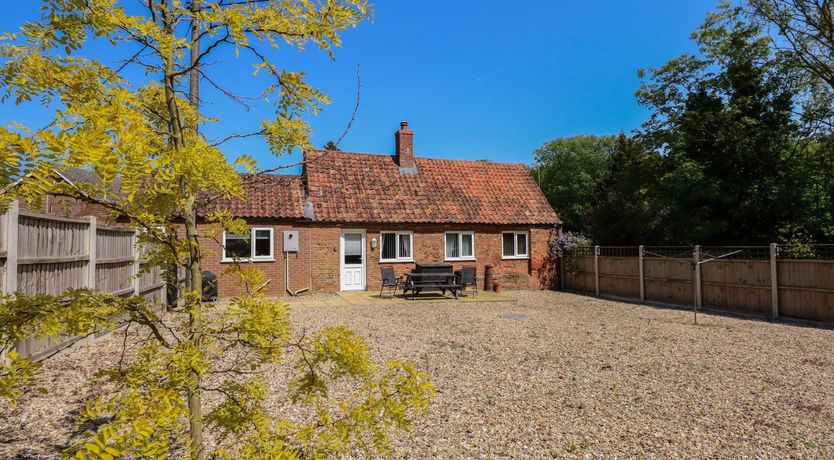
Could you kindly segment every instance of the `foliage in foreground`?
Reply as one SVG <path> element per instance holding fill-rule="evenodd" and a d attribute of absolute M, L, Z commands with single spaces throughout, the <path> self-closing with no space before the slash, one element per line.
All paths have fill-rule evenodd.
<path fill-rule="evenodd" d="M 385 451 L 395 430 L 408 429 L 414 416 L 426 410 L 433 388 L 426 375 L 407 363 L 392 361 L 377 369 L 363 338 L 341 327 L 293 334 L 286 305 L 264 298 L 258 290 L 266 281 L 264 274 L 242 260 L 230 265 L 227 275 L 239 281 L 243 293 L 223 309 L 201 301 L 201 259 L 212 255 L 204 242 L 218 239 L 221 231 L 248 235 L 248 226 L 217 204 L 243 198 L 243 181 L 260 173 L 254 161 L 246 155 L 231 163 L 198 129 L 210 120 L 199 112 L 199 81 L 213 82 L 209 56 L 223 46 L 245 53 L 257 74 L 267 75 L 260 100 L 274 104 L 274 119 L 264 120 L 258 132 L 276 156 L 309 146 L 310 130 L 303 117 L 318 112 L 329 99 L 304 81 L 304 73 L 284 70 L 268 54 L 284 45 L 304 50 L 310 44 L 330 55 L 341 44 L 340 33 L 368 17 L 371 7 L 363 0 L 280 0 L 249 2 L 159 0 L 127 4 L 114 0 L 45 0 L 41 20 L 25 24 L 19 37 L 11 33 L 0 37 L 0 95 L 21 106 L 35 102 L 56 108 L 50 124 L 38 130 L 18 125 L 0 128 L 0 202 L 19 197 L 36 206 L 44 194 L 63 195 L 105 206 L 142 230 L 138 243 L 148 248 L 141 266 L 177 269 L 185 274 L 184 287 L 172 311 L 138 297 L 118 297 L 86 289 L 67 291 L 60 298 L 19 294 L 0 298 L 0 347 L 6 351 L 28 336 L 43 338 L 63 334 L 85 336 L 126 325 L 125 349 L 117 364 L 92 375 L 103 395 L 85 406 L 78 423 L 91 422 L 96 428 L 64 454 L 79 458 L 166 457 L 175 453 L 197 459 L 207 457 L 204 429 L 210 429 L 220 448 L 211 454 L 233 458 L 312 458 L 343 453 L 353 448 Z M 37 382 L 37 364 L 11 353 L 0 371 L 0 395 L 13 400 Z M 271 372 L 288 373 L 289 383 L 283 400 L 310 416 L 289 420 L 286 414 L 269 412 L 266 403 L 274 391 L 267 379 Z M 81 53 L 90 40 L 132 51 L 117 69 Z M 71 185 L 55 179 L 66 166 L 94 169 L 101 182 Z M 216 405 L 203 404 L 204 394 L 213 394 Z M 221 88 L 216 95 L 244 100 Z M 240 176 L 236 167 L 253 174 Z M 197 222 L 212 225 L 206 232 Z"/>
<path fill-rule="evenodd" d="M 372 359 L 364 338 L 347 329 L 335 326 L 312 334 L 292 334 L 287 305 L 253 294 L 234 298 L 228 307 L 220 306 L 206 310 L 204 340 L 200 349 L 183 336 L 188 317 L 180 312 L 165 312 L 137 297 L 123 299 L 90 290 L 68 291 L 63 302 L 47 296 L 19 296 L 0 302 L 0 331 L 3 344 L 12 344 L 31 336 L 44 339 L 61 331 L 86 336 L 127 321 L 124 353 L 115 365 L 101 369 L 92 378 L 96 386 L 110 390 L 89 403 L 80 412 L 79 423 L 91 422 L 99 427 L 64 455 L 91 459 L 101 454 L 164 458 L 173 450 L 188 445 L 188 430 L 183 421 L 188 412 L 189 373 L 195 369 L 205 377 L 203 391 L 218 394 L 220 402 L 204 416 L 223 448 L 212 454 L 234 458 L 307 458 L 343 452 L 354 446 L 380 452 L 389 448 L 391 429 L 410 429 L 413 414 L 425 411 L 433 388 L 427 375 L 406 362 L 390 361 L 380 370 Z M 29 384 L 39 365 L 13 354 L 0 375 L 0 394 L 11 399 L 22 397 L 21 383 Z M 308 416 L 292 423 L 267 410 L 265 404 L 268 397 L 304 407 Z M 284 395 L 270 395 L 268 375 L 283 371 L 289 372 L 289 384 Z M 331 400 L 331 387 L 348 384 L 352 390 L 339 401 Z"/>

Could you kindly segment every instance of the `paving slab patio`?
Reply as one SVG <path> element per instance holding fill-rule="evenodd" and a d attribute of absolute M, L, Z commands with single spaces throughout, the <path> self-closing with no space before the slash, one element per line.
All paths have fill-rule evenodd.
<path fill-rule="evenodd" d="M 422 302 L 447 302 L 451 303 L 458 302 L 462 303 L 483 302 L 516 302 L 515 298 L 497 293 L 493 292 L 478 292 L 477 295 L 471 292 L 460 294 L 456 300 L 450 293 L 444 296 L 434 292 L 418 294 L 416 299 L 412 299 L 410 293 L 408 297 L 400 293 L 393 296 L 386 294 L 380 295 L 378 291 L 350 291 L 337 293 L 337 296 L 346 302 L 352 305 L 397 304 L 418 304 Z"/>
<path fill-rule="evenodd" d="M 291 306 L 318 307 L 334 307 L 356 305 L 377 305 L 408 304 L 415 305 L 427 302 L 435 303 L 439 302 L 444 303 L 505 302 L 517 302 L 515 297 L 493 292 L 480 292 L 476 295 L 470 292 L 461 295 L 456 299 L 450 295 L 443 296 L 436 293 L 422 293 L 414 300 L 400 293 L 393 296 L 386 294 L 380 296 L 378 291 L 351 291 L 328 295 L 320 295 L 302 296 L 286 299 Z"/>

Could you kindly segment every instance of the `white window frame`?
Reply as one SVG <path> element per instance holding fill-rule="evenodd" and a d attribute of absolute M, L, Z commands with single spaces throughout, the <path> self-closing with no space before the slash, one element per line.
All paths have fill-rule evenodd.
<path fill-rule="evenodd" d="M 530 247 L 530 236 L 528 231 L 506 231 L 502 232 L 501 243 L 501 254 L 503 260 L 529 259 Z M 511 234 L 513 235 L 513 255 L 509 256 L 505 255 L 504 246 L 504 235 Z M 518 248 L 518 235 L 525 235 L 526 247 L 526 252 L 523 254 L 519 254 L 517 250 Z"/>
<path fill-rule="evenodd" d="M 444 261 L 472 261 L 476 260 L 475 243 L 475 231 L 448 231 L 444 233 L 443 241 Z M 471 235 L 472 239 L 472 256 L 453 257 L 449 257 L 446 251 L 446 239 L 448 234 L 458 234 L 458 247 L 462 249 L 462 234 Z"/>
<path fill-rule="evenodd" d="M 379 252 L 380 262 L 390 263 L 405 262 L 414 262 L 414 236 L 412 231 L 380 231 Z M 396 258 L 383 258 L 383 242 L 384 240 L 383 235 L 388 234 L 395 234 Z M 400 235 L 409 235 L 409 257 L 401 257 L 399 253 L 400 251 Z"/>
<path fill-rule="evenodd" d="M 250 256 L 245 258 L 240 258 L 228 257 L 226 253 L 226 239 L 227 233 L 224 229 L 222 237 L 222 255 L 221 262 L 227 263 L 230 262 L 270 262 L 275 261 L 274 254 L 275 249 L 274 228 L 272 227 L 251 227 L 249 236 L 250 246 Z M 255 237 L 256 231 L 265 231 L 269 231 L 270 246 L 269 244 L 269 255 L 256 256 L 255 253 L 256 242 Z"/>

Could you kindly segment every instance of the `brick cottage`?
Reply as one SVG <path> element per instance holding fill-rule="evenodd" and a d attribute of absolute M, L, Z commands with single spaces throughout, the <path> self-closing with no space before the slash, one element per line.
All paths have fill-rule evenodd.
<path fill-rule="evenodd" d="M 212 249 L 215 254 L 203 259 L 204 269 L 220 274 L 235 260 L 244 260 L 266 272 L 270 282 L 263 292 L 274 296 L 303 290 L 310 292 L 380 289 L 380 266 L 392 265 L 398 275 L 414 268 L 415 262 L 449 262 L 456 267 L 476 266 L 480 278 L 487 264 L 494 265 L 497 279 L 508 288 L 550 288 L 554 282 L 554 262 L 548 256 L 549 237 L 562 223 L 523 164 L 419 158 L 413 155 L 413 133 L 404 121 L 396 134 L 396 153 L 389 155 L 320 150 L 305 152 L 302 175 L 264 175 L 243 177 L 248 199 L 221 204 L 249 223 L 252 233 L 247 237 L 226 234 Z M 240 293 L 232 279 L 221 278 L 219 285 L 221 297 Z"/>
<path fill-rule="evenodd" d="M 232 276 L 222 276 L 231 263 L 241 263 L 264 270 L 270 282 L 262 289 L 266 295 L 284 295 L 288 293 L 380 289 L 380 266 L 392 265 L 398 275 L 414 268 L 415 262 L 449 262 L 456 268 L 475 265 L 480 278 L 487 264 L 494 265 L 496 278 L 507 288 L 533 289 L 554 287 L 556 262 L 548 257 L 549 240 L 562 223 L 523 164 L 419 158 L 413 155 L 413 133 L 404 121 L 395 135 L 396 153 L 388 155 L 321 150 L 305 151 L 302 175 L 267 174 L 243 176 L 246 199 L 212 204 L 229 209 L 234 216 L 245 219 L 251 228 L 249 235 L 227 234 L 208 223 L 199 224 L 206 250 L 202 268 L 219 275 L 219 293 L 224 298 L 242 293 Z M 44 211 L 77 215 L 95 214 L 101 222 L 115 222 L 105 209 L 63 198 L 46 202 Z M 60 176 L 70 184 L 98 181 L 93 171 L 70 168 Z"/>

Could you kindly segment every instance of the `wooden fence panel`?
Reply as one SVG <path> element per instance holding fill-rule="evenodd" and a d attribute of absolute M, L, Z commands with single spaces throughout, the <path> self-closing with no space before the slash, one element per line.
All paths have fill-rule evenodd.
<path fill-rule="evenodd" d="M 694 299 L 693 280 L 693 270 L 691 265 L 676 260 L 647 257 L 644 259 L 645 287 L 645 295 L 646 301 L 683 305 L 691 305 Z"/>
<path fill-rule="evenodd" d="M 702 293 L 703 305 L 707 307 L 731 310 L 739 312 L 766 315 L 770 313 L 772 308 L 771 299 L 770 260 L 744 260 L 722 259 L 712 261 L 701 265 Z"/>
<path fill-rule="evenodd" d="M 81 219 L 54 218 L 58 216 L 40 215 L 36 213 L 21 211 L 18 226 L 18 238 L 17 251 L 19 264 L 27 259 L 38 258 L 63 258 L 75 256 L 82 257 L 88 254 L 86 240 L 88 223 Z"/>
<path fill-rule="evenodd" d="M 119 295 L 132 295 L 134 291 L 132 278 L 133 274 L 133 267 L 136 255 L 133 245 L 135 232 L 131 229 L 104 228 L 100 227 L 97 229 L 96 244 L 96 288 L 102 291 Z"/>
<path fill-rule="evenodd" d="M 639 268 L 636 257 L 627 257 L 599 256 L 599 266 L 600 274 L 638 278 L 639 276 Z"/>
<path fill-rule="evenodd" d="M 777 273 L 780 315 L 792 317 L 819 321 L 834 322 L 834 260 L 780 260 L 777 266 Z"/>
<path fill-rule="evenodd" d="M 133 237 L 135 233 L 132 229 L 123 229 L 103 227 L 97 227 L 97 256 L 99 261 L 113 259 L 124 259 L 126 258 L 133 259 L 134 255 L 133 241 Z"/>
<path fill-rule="evenodd" d="M 131 295 L 134 293 L 132 277 L 133 272 L 132 265 L 132 261 L 127 263 L 97 263 L 96 270 L 96 289 L 101 291 L 118 295 Z"/>
<path fill-rule="evenodd" d="M 139 272 L 139 276 L 136 282 L 136 294 L 142 296 L 147 300 L 161 303 L 165 301 L 166 289 L 162 268 L 157 266 L 148 266 L 143 263 L 136 266 L 136 268 Z M 152 248 L 145 245 L 141 245 L 137 248 L 138 252 L 138 259 L 141 260 L 148 255 Z"/>
<path fill-rule="evenodd" d="M 135 277 L 139 251 L 135 246 L 136 236 L 134 229 L 98 227 L 94 218 L 70 218 L 18 209 L 14 204 L 8 212 L 0 216 L 0 269 L 3 292 L 19 292 L 31 295 L 39 294 L 60 295 L 68 289 L 90 287 L 119 295 L 140 295 L 150 300 L 164 302 L 165 286 L 160 268 L 153 268 L 139 277 Z M 16 350 L 23 355 L 39 359 L 72 344 L 78 338 L 62 336 L 40 341 L 30 338 L 17 345 Z"/>
<path fill-rule="evenodd" d="M 5 251 L 2 253 L 5 260 L 5 252 L 9 247 L 7 239 L 8 239 L 7 234 L 8 235 L 7 229 L 9 218 L 9 213 L 7 212 L 0 215 L 0 250 Z"/>
<path fill-rule="evenodd" d="M 18 291 L 30 295 L 40 294 L 59 295 L 69 289 L 76 289 L 85 287 L 87 273 L 86 271 L 87 261 L 77 261 L 75 262 L 53 263 L 21 264 L 18 268 Z"/>
<path fill-rule="evenodd" d="M 578 255 L 573 258 L 573 270 L 565 270 L 564 275 L 564 283 L 565 289 L 570 290 L 584 292 L 594 292 L 594 257 L 585 255 L 580 256 Z"/>
<path fill-rule="evenodd" d="M 619 297 L 632 298 L 639 298 L 640 293 L 639 267 L 637 258 L 633 257 L 625 257 L 599 256 L 600 293 Z"/>
<path fill-rule="evenodd" d="M 734 247 L 709 248 L 700 259 L 700 297 L 702 307 L 762 316 L 793 318 L 834 323 L 834 259 L 792 259 L 789 255 L 777 258 L 777 246 L 769 247 Z M 596 293 L 595 279 L 599 278 L 599 295 L 640 300 L 640 256 L 619 255 L 632 249 L 639 254 L 638 248 L 601 248 L 596 267 L 595 256 L 584 253 L 572 256 L 576 270 L 566 270 L 564 274 L 564 287 L 568 290 L 590 293 Z M 687 248 L 656 248 L 669 256 L 646 255 L 643 260 L 643 275 L 644 301 L 690 307 L 695 303 L 695 275 L 692 262 L 686 258 Z"/>

